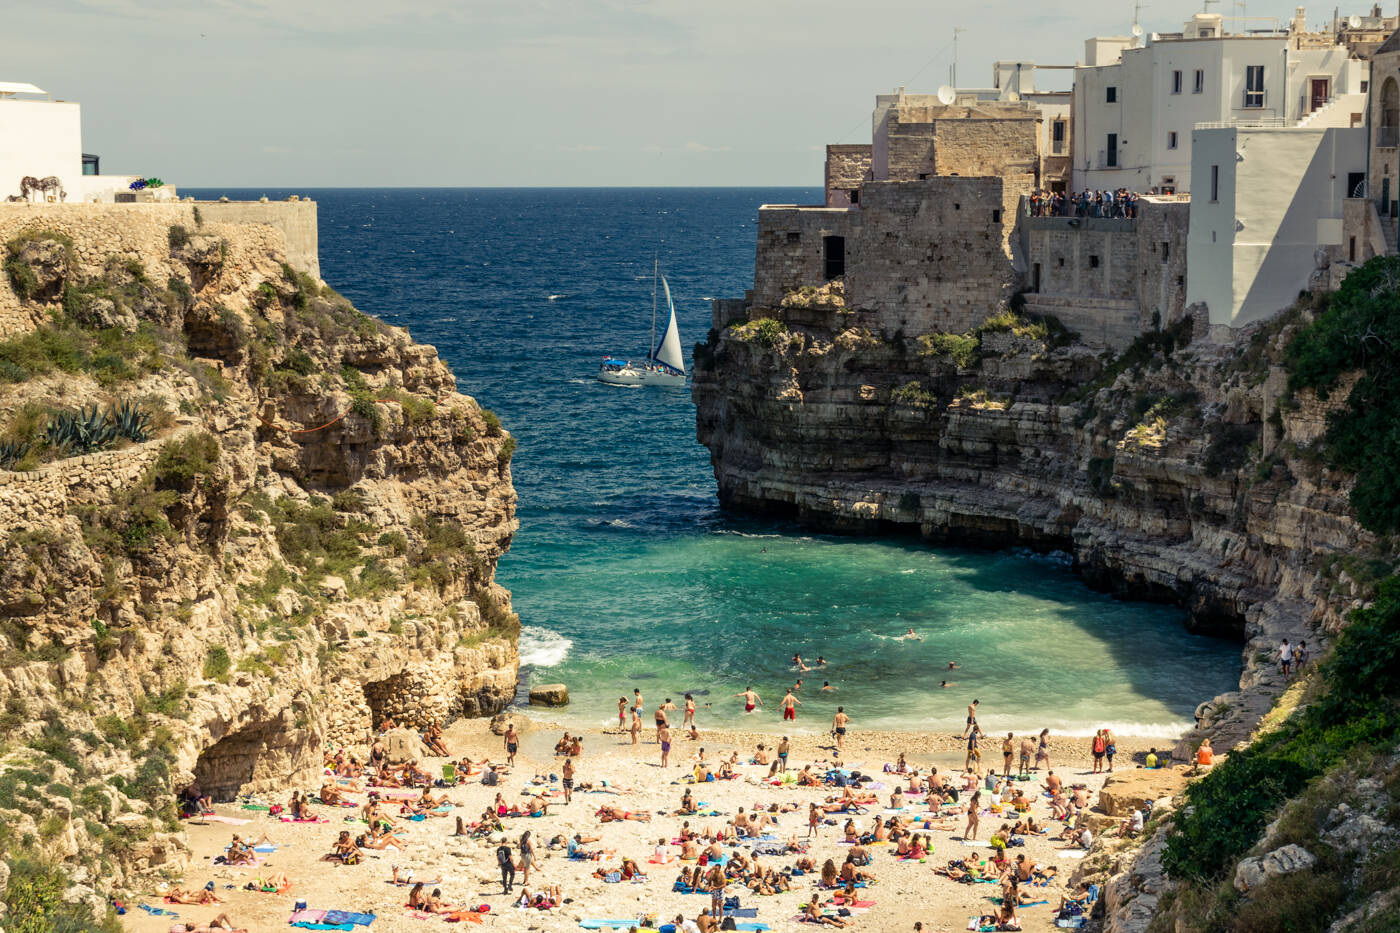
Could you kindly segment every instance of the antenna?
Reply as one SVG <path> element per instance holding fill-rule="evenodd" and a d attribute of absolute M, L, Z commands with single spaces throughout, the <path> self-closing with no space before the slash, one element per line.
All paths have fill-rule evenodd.
<path fill-rule="evenodd" d="M 955 103 L 956 99 L 956 89 L 950 85 L 942 85 L 937 92 L 937 97 L 941 104 L 946 106 Z"/>
<path fill-rule="evenodd" d="M 956 75 L 958 55 L 957 50 L 957 42 L 959 34 L 966 31 L 965 27 L 952 26 L 953 36 L 952 64 L 951 67 L 950 84 L 955 88 L 957 87 L 957 79 Z"/>
<path fill-rule="evenodd" d="M 1150 4 L 1143 3 L 1139 0 L 1135 0 L 1134 6 L 1133 31 L 1133 36 L 1141 36 L 1142 33 L 1139 24 L 1141 20 L 1141 10 Z"/>
<path fill-rule="evenodd" d="M 1202 0 L 1202 13 L 1208 13 L 1210 5 L 1214 3 L 1219 3 L 1221 0 Z"/>

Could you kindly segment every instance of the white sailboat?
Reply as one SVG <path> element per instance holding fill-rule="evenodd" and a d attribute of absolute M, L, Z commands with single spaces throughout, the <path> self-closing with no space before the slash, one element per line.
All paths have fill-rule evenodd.
<path fill-rule="evenodd" d="M 658 385 L 684 386 L 685 380 L 685 363 L 678 333 L 675 309 L 666 279 L 659 274 L 659 262 L 655 262 L 654 269 L 651 351 L 645 363 L 636 363 L 611 357 L 604 357 L 597 377 L 600 382 L 625 386 Z M 659 343 L 656 339 L 657 299 L 656 282 L 658 278 L 665 296 L 669 317 L 666 329 Z"/>

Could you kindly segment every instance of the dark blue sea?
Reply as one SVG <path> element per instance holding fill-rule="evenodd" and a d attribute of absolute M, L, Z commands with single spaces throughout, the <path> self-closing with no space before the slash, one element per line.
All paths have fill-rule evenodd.
<path fill-rule="evenodd" d="M 512 592 L 524 626 L 521 648 L 527 680 L 567 682 L 574 699 L 567 715 L 592 724 L 614 721 L 617 699 L 639 686 L 648 697 L 696 693 L 701 723 L 732 724 L 743 714 L 733 695 L 752 683 L 768 704 L 744 726 L 779 729 L 775 702 L 799 674 L 804 680 L 799 728 L 823 729 L 840 702 L 860 726 L 961 728 L 963 706 L 977 695 L 988 729 L 1051 729 L 1081 735 L 1107 724 L 1126 734 L 1168 734 L 1185 726 L 1196 703 L 1237 685 L 1240 646 L 1187 634 L 1176 608 L 1119 601 L 1090 590 L 1055 556 L 931 548 L 907 539 L 848 539 L 720 513 L 707 451 L 697 444 L 689 389 L 624 389 L 598 384 L 593 376 L 604 354 L 645 357 L 650 330 L 653 255 L 658 256 L 672 288 L 684 346 L 706 339 L 711 297 L 740 297 L 752 279 L 757 209 L 761 203 L 814 203 L 819 189 L 672 189 L 186 190 L 200 197 L 312 196 L 319 204 L 322 277 L 363 309 L 435 345 L 457 374 L 460 389 L 496 411 L 520 442 L 513 466 L 521 529 L 496 578 Z M 827 665 L 801 674 L 788 663 L 795 651 Z"/>

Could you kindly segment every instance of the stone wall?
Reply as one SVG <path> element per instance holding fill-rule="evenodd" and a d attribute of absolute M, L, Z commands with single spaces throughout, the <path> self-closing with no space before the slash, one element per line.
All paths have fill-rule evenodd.
<path fill-rule="evenodd" d="M 0 470 L 0 528 L 49 527 L 65 514 L 72 503 L 97 501 L 109 497 L 112 491 L 130 486 L 154 463 L 164 439 L 122 449 L 69 458 L 45 464 L 33 471 L 17 472 Z"/>
<path fill-rule="evenodd" d="M 1037 111 L 1030 115 L 1007 119 L 940 119 L 935 124 L 934 166 L 936 174 L 970 176 L 1027 174 L 1039 175 L 1039 116 Z"/>
<path fill-rule="evenodd" d="M 925 95 L 907 95 L 889 107 L 874 133 L 871 168 L 875 181 L 912 181 L 937 175 L 996 176 L 1039 173 L 1039 109 L 1024 103 L 989 102 L 944 105 Z"/>
<path fill-rule="evenodd" d="M 1175 322 L 1184 315 L 1189 203 L 1182 201 L 1143 201 L 1136 219 L 1079 217 L 1020 217 L 1019 223 L 1029 265 L 1028 284 L 1039 289 L 1027 295 L 1027 302 L 1039 313 L 1054 313 L 1089 346 L 1122 350 L 1139 332 Z"/>
<path fill-rule="evenodd" d="M 318 206 L 316 202 L 306 199 L 295 201 L 257 201 L 199 202 L 197 205 L 205 222 L 220 224 L 263 224 L 277 228 L 282 233 L 286 258 L 293 267 L 319 278 Z"/>
<path fill-rule="evenodd" d="M 1033 175 L 1009 178 L 941 176 L 913 182 L 867 182 L 858 210 L 768 206 L 760 210 L 753 308 L 777 308 L 786 293 L 803 286 L 820 286 L 826 283 L 823 238 L 833 236 L 844 237 L 846 305 L 863 313 L 862 322 L 890 333 L 918 334 L 938 330 L 966 331 L 976 326 L 1016 291 L 1021 281 L 1013 259 L 1011 240 L 1017 204 L 1033 183 Z"/>
<path fill-rule="evenodd" d="M 847 207 L 852 205 L 852 192 L 857 192 L 871 175 L 872 147 L 868 144 L 849 145 L 831 144 L 826 147 L 825 176 L 825 207 Z"/>
<path fill-rule="evenodd" d="M 295 267 L 319 277 L 316 240 L 316 204 L 308 201 L 293 202 L 161 203 L 111 204 L 79 203 L 0 203 L 0 245 L 26 230 L 59 232 L 73 239 L 80 274 L 97 275 L 112 256 L 139 259 L 152 281 L 163 283 L 172 275 L 189 274 L 171 257 L 167 233 L 172 226 L 184 226 L 190 233 L 226 239 L 234 251 L 224 263 L 249 268 L 254 256 L 283 255 Z M 45 312 L 41 305 L 20 303 L 7 276 L 0 276 L 0 337 L 30 330 Z M 289 231 L 298 247 L 292 252 L 287 248 Z M 194 219 L 198 208 L 203 225 Z"/>

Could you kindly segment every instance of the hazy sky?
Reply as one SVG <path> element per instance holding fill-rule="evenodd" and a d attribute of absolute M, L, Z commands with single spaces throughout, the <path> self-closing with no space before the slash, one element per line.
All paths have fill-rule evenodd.
<path fill-rule="evenodd" d="M 85 149 L 102 155 L 104 172 L 157 175 L 178 185 L 276 186 L 821 185 L 824 143 L 867 141 L 873 95 L 901 85 L 929 92 L 948 80 L 953 25 L 967 27 L 959 40 L 959 84 L 986 87 L 996 58 L 1074 64 L 1088 35 L 1125 33 L 1133 18 L 1133 2 L 1085 3 L 1080 0 L 991 0 L 981 3 L 903 0 L 415 0 L 198 0 L 37 0 L 6 5 L 0 39 L 0 80 L 28 81 L 83 105 Z M 1200 3 L 1154 0 L 1141 14 L 1147 29 L 1177 29 Z M 1253 0 L 1248 14 L 1290 17 L 1292 4 Z M 1313 9 L 1309 22 L 1330 16 L 1330 7 Z M 1367 12 L 1368 2 L 1342 11 Z"/>

